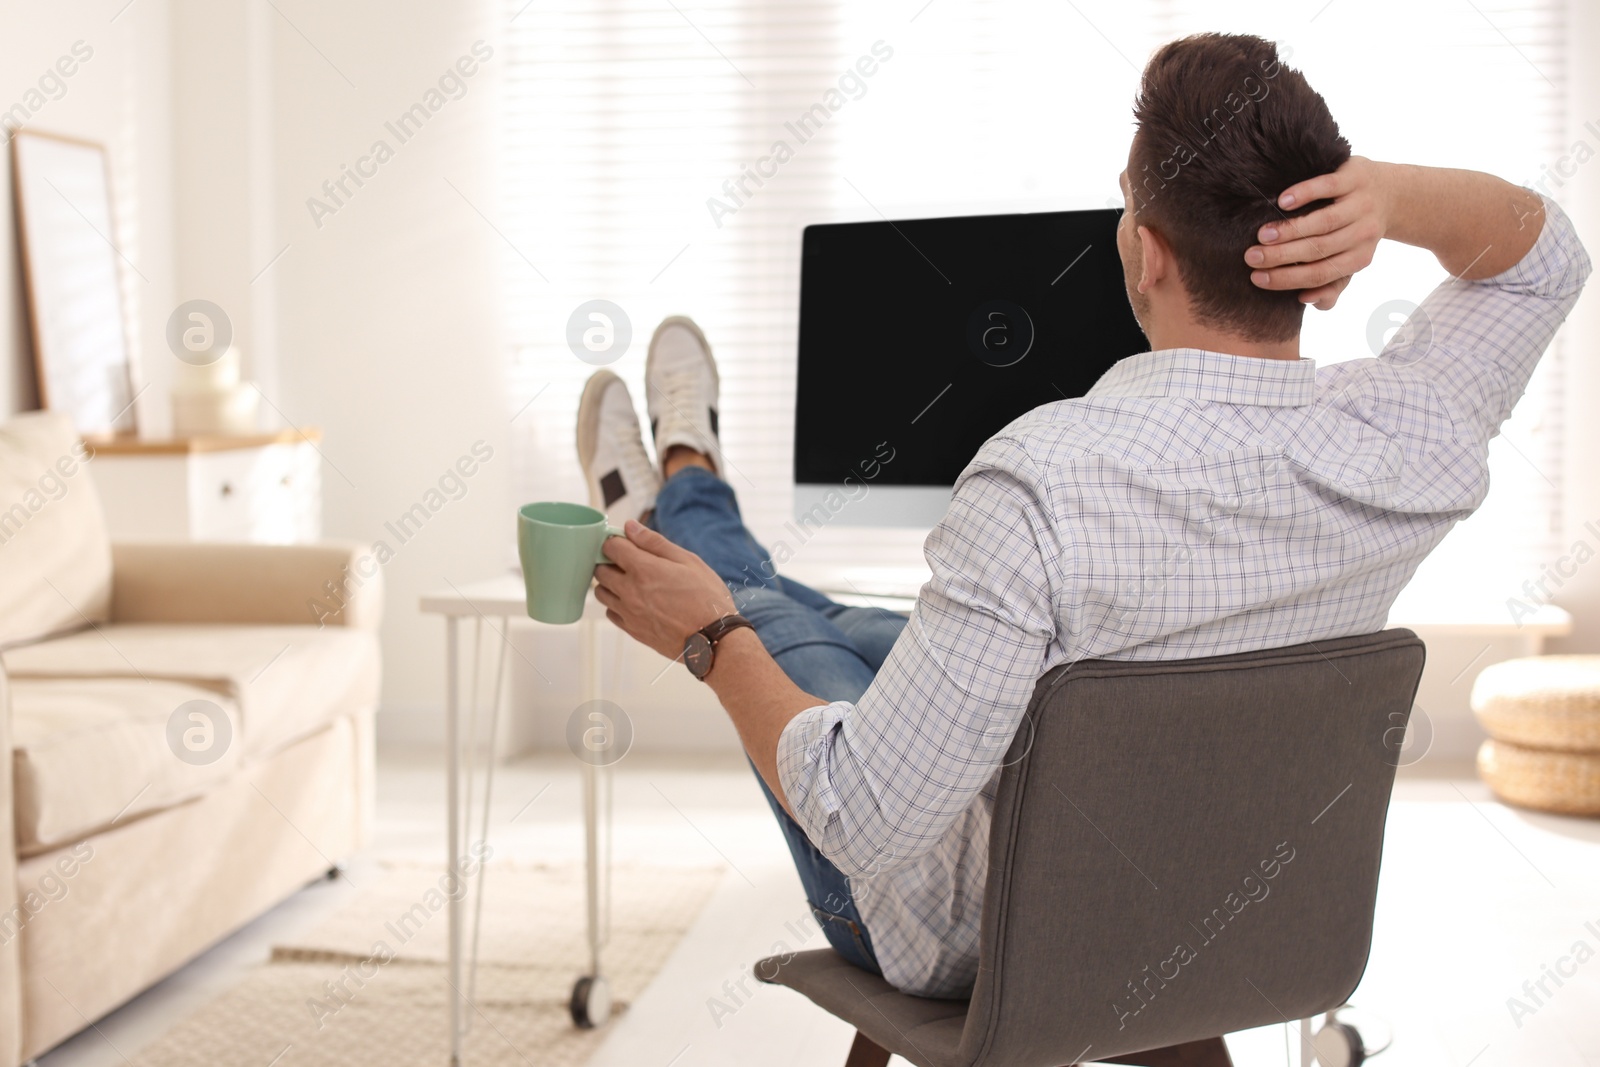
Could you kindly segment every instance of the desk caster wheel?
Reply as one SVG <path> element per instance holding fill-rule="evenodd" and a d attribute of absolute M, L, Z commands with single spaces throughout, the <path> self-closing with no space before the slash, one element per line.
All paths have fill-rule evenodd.
<path fill-rule="evenodd" d="M 1351 1025 L 1337 1021 L 1327 1023 L 1313 1036 L 1312 1043 L 1318 1065 L 1322 1067 L 1359 1067 L 1366 1060 L 1366 1050 L 1359 1032 Z"/>
<path fill-rule="evenodd" d="M 584 1029 L 592 1029 L 603 1025 L 609 1020 L 612 1006 L 611 995 L 607 981 L 602 976 L 586 976 L 578 979 L 573 988 L 570 1003 L 570 1012 L 575 1026 Z"/>

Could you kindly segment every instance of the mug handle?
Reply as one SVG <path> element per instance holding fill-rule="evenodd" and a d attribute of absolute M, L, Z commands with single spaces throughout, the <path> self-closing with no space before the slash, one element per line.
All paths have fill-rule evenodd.
<path fill-rule="evenodd" d="M 603 527 L 603 536 L 601 542 L 602 548 L 605 541 L 613 537 L 626 537 L 625 533 L 622 528 L 606 523 Z M 598 547 L 597 549 L 596 558 L 596 564 L 610 564 L 611 562 Z"/>

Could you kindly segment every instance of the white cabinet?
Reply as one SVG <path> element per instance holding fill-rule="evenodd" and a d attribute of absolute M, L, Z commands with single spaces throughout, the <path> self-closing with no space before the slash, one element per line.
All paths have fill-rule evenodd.
<path fill-rule="evenodd" d="M 87 442 L 94 454 L 89 466 L 104 508 L 111 538 L 115 541 L 168 541 L 179 540 L 290 543 L 315 541 L 321 536 L 321 458 L 316 446 L 321 432 L 312 429 L 237 437 L 198 437 L 164 440 L 113 439 Z"/>

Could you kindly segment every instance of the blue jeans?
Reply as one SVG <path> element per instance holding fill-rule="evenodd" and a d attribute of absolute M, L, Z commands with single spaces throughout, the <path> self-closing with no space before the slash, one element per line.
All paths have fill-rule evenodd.
<path fill-rule="evenodd" d="M 686 467 L 667 480 L 659 493 L 651 525 L 671 541 L 696 553 L 728 584 L 740 613 L 749 618 L 766 649 L 796 685 L 823 700 L 856 702 L 865 691 L 906 624 L 905 617 L 881 609 L 847 607 L 802 584 L 778 575 L 768 553 L 744 527 L 732 486 L 704 468 Z M 757 773 L 757 779 L 786 840 L 813 913 L 832 947 L 857 967 L 881 974 L 869 935 L 859 913 L 847 877 L 816 848 Z"/>

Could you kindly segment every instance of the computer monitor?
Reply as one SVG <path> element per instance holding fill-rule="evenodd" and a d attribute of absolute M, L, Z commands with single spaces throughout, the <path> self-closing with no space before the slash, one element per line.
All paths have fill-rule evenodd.
<path fill-rule="evenodd" d="M 1083 395 L 1115 361 L 1149 347 L 1127 300 L 1115 233 L 1120 210 L 1092 210 L 811 225 L 803 233 L 794 463 L 796 521 L 825 521 L 847 525 L 931 527 L 943 516 L 954 481 L 988 438 L 1019 416 L 1044 403 Z"/>

